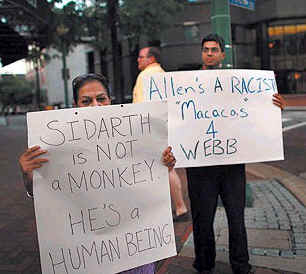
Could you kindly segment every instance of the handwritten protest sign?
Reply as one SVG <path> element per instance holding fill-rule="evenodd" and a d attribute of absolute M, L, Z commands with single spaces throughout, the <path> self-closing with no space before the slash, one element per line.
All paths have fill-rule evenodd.
<path fill-rule="evenodd" d="M 65 273 L 115 273 L 171 256 L 176 255 L 176 251 L 171 210 L 168 179 L 168 169 L 161 162 L 162 152 L 167 146 L 167 102 L 149 102 L 140 104 L 70 109 L 29 113 L 27 117 L 28 126 L 29 146 L 38 145 L 47 150 L 49 162 L 34 173 L 34 198 L 41 258 L 42 272 L 50 274 Z"/>
<path fill-rule="evenodd" d="M 272 104 L 272 95 L 278 91 L 273 71 L 245 70 L 202 70 L 200 71 L 188 71 L 161 73 L 155 74 L 144 79 L 144 95 L 147 101 L 162 100 L 167 99 L 169 106 L 169 143 L 173 148 L 177 161 L 176 167 L 187 167 L 232 164 L 280 160 L 283 159 L 283 150 L 281 116 L 281 110 Z"/>

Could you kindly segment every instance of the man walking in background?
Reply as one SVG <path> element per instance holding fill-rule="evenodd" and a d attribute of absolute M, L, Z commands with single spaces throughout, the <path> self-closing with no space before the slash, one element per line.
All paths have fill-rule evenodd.
<path fill-rule="evenodd" d="M 133 90 L 133 103 L 143 102 L 144 100 L 143 89 L 143 80 L 144 76 L 150 75 L 156 73 L 164 72 L 160 64 L 160 51 L 158 48 L 154 47 L 145 47 L 140 50 L 139 53 L 137 60 L 138 64 L 138 68 L 140 72 L 136 80 L 136 83 Z"/>
<path fill-rule="evenodd" d="M 133 103 L 138 103 L 144 101 L 143 88 L 143 80 L 144 76 L 151 75 L 155 73 L 164 72 L 160 64 L 160 50 L 155 47 L 145 47 L 140 50 L 138 58 L 138 69 L 141 71 L 138 76 L 133 91 Z M 187 221 L 188 219 L 188 211 L 183 198 L 181 182 L 180 178 L 176 172 L 173 168 L 169 173 L 169 178 L 171 197 L 175 206 L 175 215 L 173 218 L 174 222 Z"/>

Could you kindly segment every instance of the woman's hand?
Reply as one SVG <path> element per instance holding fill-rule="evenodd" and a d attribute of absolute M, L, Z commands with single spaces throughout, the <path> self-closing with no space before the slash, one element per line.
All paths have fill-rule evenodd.
<path fill-rule="evenodd" d="M 44 164 L 42 163 L 48 162 L 48 159 L 44 158 L 39 158 L 37 157 L 44 154 L 48 152 L 47 151 L 40 148 L 40 146 L 35 146 L 26 150 L 19 158 L 19 162 L 22 173 L 27 176 L 28 179 L 31 180 L 33 179 L 33 170 L 39 168 Z"/>
<path fill-rule="evenodd" d="M 162 155 L 162 160 L 164 165 L 167 166 L 169 171 L 172 170 L 175 165 L 176 161 L 176 160 L 172 152 L 171 151 L 172 149 L 169 145 L 168 148 L 164 150 L 163 154 Z"/>
<path fill-rule="evenodd" d="M 286 105 L 285 99 L 279 94 L 277 93 L 275 94 L 273 94 L 273 99 L 272 97 L 273 103 L 273 104 L 281 108 L 282 111 Z"/>

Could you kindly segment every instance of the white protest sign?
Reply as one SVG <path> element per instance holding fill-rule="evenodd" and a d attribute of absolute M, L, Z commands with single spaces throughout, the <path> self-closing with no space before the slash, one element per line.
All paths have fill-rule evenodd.
<path fill-rule="evenodd" d="M 273 71 L 247 70 L 200 70 L 198 71 L 188 71 L 160 73 L 149 76 L 143 82 L 145 99 L 149 101 L 167 99 L 169 107 L 169 143 L 173 148 L 175 156 L 177 160 L 176 167 L 189 167 L 245 163 L 280 160 L 284 159 L 282 136 L 281 109 L 272 104 L 272 95 L 278 91 Z"/>
<path fill-rule="evenodd" d="M 42 270 L 43 274 L 92 273 L 115 273 L 148 263 L 176 255 L 176 250 L 171 209 L 168 178 L 168 169 L 161 162 L 162 153 L 167 146 L 167 102 L 146 102 L 148 103 L 69 109 L 28 113 L 27 118 L 28 126 L 29 146 L 38 145 L 48 150 L 47 156 L 50 161 L 34 173 L 34 197 Z"/>

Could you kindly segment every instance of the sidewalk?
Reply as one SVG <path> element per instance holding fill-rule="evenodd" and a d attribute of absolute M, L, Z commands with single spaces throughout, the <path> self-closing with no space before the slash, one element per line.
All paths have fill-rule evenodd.
<path fill-rule="evenodd" d="M 252 190 L 254 199 L 253 207 L 246 208 L 246 221 L 250 252 L 250 261 L 256 269 L 256 274 L 283 274 L 306 273 L 306 173 L 300 173 L 296 176 L 281 168 L 273 167 L 267 164 L 247 164 L 247 181 Z M 1 151 L 0 155 L 1 175 L 1 186 L 0 197 L 1 201 L 0 214 L 0 274 L 36 274 L 41 273 L 33 202 L 26 197 L 17 161 L 18 154 L 26 148 L 25 116 L 10 116 L 10 127 L 4 127 L 4 120 L 0 120 L 1 133 L 0 138 Z M 196 274 L 192 267 L 193 257 L 192 226 L 191 219 L 184 223 L 174 223 L 178 255 L 157 263 L 157 274 Z M 217 256 L 216 273 L 221 274 L 232 274 L 228 260 L 227 231 L 226 220 L 223 209 L 219 208 L 216 217 Z M 297 146 L 293 148 L 291 143 L 290 150 L 296 156 L 290 158 L 296 168 L 305 164 L 305 153 L 300 151 Z M 290 107 L 306 107 L 306 96 L 296 99 L 304 105 Z M 184 199 L 189 203 L 186 180 L 184 186 Z M 300 135 L 298 139 L 303 140 L 304 135 Z M 304 168 L 296 169 L 305 172 Z"/>
<path fill-rule="evenodd" d="M 266 164 L 248 164 L 246 168 L 247 172 L 247 183 L 252 190 L 252 195 L 254 199 L 252 207 L 246 209 L 246 224 L 248 235 L 250 262 L 252 264 L 256 274 L 274 274 L 279 273 L 283 274 L 306 273 L 306 185 L 306 180 L 279 169 Z M 175 223 L 175 231 L 177 244 L 178 256 L 170 258 L 158 264 L 158 274 L 177 274 L 184 273 L 188 274 L 197 273 L 192 267 L 194 255 L 191 219 L 187 222 L 183 223 Z M 215 232 L 217 248 L 216 273 L 221 274 L 228 274 L 232 273 L 228 258 L 228 246 L 227 225 L 225 213 L 223 208 L 219 207 L 216 214 L 215 223 Z"/>
<path fill-rule="evenodd" d="M 255 270 L 255 274 L 285 274 L 306 273 L 306 178 L 298 177 L 286 171 L 267 164 L 258 163 L 246 165 L 247 177 L 247 184 L 251 187 L 254 200 L 253 208 L 246 208 L 245 216 L 248 235 L 250 262 Z M 177 246 L 178 256 L 159 262 L 157 274 L 193 274 L 197 273 L 192 266 L 194 256 L 194 252 L 191 217 L 187 223 L 174 223 Z M 216 215 L 215 222 L 216 241 L 217 247 L 216 269 L 215 273 L 220 274 L 232 274 L 228 257 L 228 245 L 227 226 L 224 208 L 218 208 Z M 306 94 L 301 95 L 283 95 L 287 102 L 286 111 L 295 110 L 301 110 L 306 111 Z M 185 193 L 186 202 L 189 203 L 187 191 Z"/>

